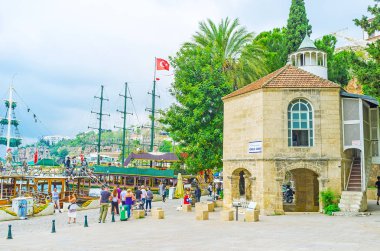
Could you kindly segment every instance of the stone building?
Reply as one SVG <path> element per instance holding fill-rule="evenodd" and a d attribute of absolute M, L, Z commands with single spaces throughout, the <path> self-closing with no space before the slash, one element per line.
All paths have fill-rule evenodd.
<path fill-rule="evenodd" d="M 282 214 L 286 211 L 298 211 L 303 212 L 318 211 L 322 209 L 319 196 L 320 192 L 328 188 L 343 196 L 340 205 L 342 210 L 357 211 L 366 209 L 366 190 L 372 163 L 379 163 L 378 153 L 379 117 L 378 101 L 370 97 L 346 92 L 337 84 L 327 80 L 327 55 L 317 49 L 309 37 L 305 37 L 298 51 L 290 55 L 288 65 L 224 97 L 224 130 L 223 159 L 224 205 L 229 208 L 234 200 L 256 201 L 260 207 L 261 212 L 268 215 Z M 282 189 L 284 184 L 293 184 L 295 191 L 295 203 L 287 205 L 283 203 Z"/>

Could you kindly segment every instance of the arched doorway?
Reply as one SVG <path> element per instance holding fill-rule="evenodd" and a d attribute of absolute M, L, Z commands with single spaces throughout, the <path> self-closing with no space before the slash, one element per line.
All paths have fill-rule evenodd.
<path fill-rule="evenodd" d="M 305 168 L 299 168 L 290 170 L 287 176 L 291 178 L 284 183 L 289 184 L 294 188 L 294 199 L 293 203 L 289 204 L 284 203 L 284 211 L 293 212 L 319 212 L 319 186 L 318 177 L 317 173 Z"/>
<path fill-rule="evenodd" d="M 232 174 L 233 177 L 232 182 L 232 199 L 235 200 L 245 200 L 249 201 L 252 200 L 251 177 L 251 173 L 247 170 L 243 168 L 239 168 L 239 169 L 234 170 Z"/>

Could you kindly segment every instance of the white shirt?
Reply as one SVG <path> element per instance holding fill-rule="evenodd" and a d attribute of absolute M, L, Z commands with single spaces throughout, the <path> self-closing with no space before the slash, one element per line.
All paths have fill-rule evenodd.
<path fill-rule="evenodd" d="M 142 192 L 141 197 L 141 199 L 146 199 L 147 195 L 147 193 L 145 189 L 142 189 L 141 192 Z"/>
<path fill-rule="evenodd" d="M 127 191 L 123 190 L 120 194 L 121 200 L 125 201 L 125 197 L 127 193 Z"/>
<path fill-rule="evenodd" d="M 59 192 L 58 191 L 56 192 L 57 191 L 52 191 L 52 199 L 54 200 L 58 200 L 59 198 Z"/>

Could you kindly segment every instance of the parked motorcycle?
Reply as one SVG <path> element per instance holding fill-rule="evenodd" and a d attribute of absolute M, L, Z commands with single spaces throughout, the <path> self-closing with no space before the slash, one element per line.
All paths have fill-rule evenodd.
<path fill-rule="evenodd" d="M 285 191 L 283 191 L 283 200 L 287 203 L 293 203 L 294 197 L 294 192 L 292 188 L 288 185 L 287 185 L 285 189 Z"/>

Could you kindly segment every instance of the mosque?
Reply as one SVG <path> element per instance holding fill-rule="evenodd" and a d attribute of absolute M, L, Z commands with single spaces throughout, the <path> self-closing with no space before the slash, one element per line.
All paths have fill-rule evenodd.
<path fill-rule="evenodd" d="M 223 159 L 224 204 L 227 208 L 236 200 L 256 201 L 263 215 L 282 214 L 286 211 L 308 212 L 321 211 L 320 192 L 329 188 L 341 197 L 339 205 L 342 211 L 365 211 L 367 207 L 366 192 L 373 164 L 380 164 L 379 151 L 379 105 L 377 100 L 368 96 L 348 93 L 339 85 L 327 79 L 327 56 L 325 52 L 318 50 L 311 39 L 307 35 L 297 51 L 289 55 L 288 65 L 224 97 L 224 126 Z M 291 184 L 295 190 L 295 203 L 289 204 L 283 202 L 282 188 L 284 184 Z"/>

